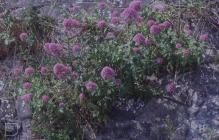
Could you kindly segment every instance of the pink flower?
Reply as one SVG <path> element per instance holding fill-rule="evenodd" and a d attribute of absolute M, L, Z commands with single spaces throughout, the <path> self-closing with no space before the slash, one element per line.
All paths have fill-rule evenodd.
<path fill-rule="evenodd" d="M 60 102 L 59 105 L 60 108 L 62 108 L 66 105 L 62 102 Z"/>
<path fill-rule="evenodd" d="M 106 9 L 107 6 L 105 2 L 99 2 L 97 5 L 97 6 L 99 10 L 103 10 Z"/>
<path fill-rule="evenodd" d="M 51 55 L 55 56 L 59 56 L 61 53 L 63 49 L 63 46 L 61 44 L 55 43 L 46 43 L 43 48 L 44 48 L 45 52 Z"/>
<path fill-rule="evenodd" d="M 141 3 L 142 4 L 140 0 L 135 0 L 133 1 L 129 4 L 129 8 L 131 8 L 137 11 L 140 11 L 141 7 Z"/>
<path fill-rule="evenodd" d="M 66 30 L 68 30 L 72 28 L 79 28 L 81 25 L 80 21 L 79 21 L 75 19 L 64 19 L 63 24 Z"/>
<path fill-rule="evenodd" d="M 75 71 L 73 71 L 72 73 L 72 77 L 75 81 L 76 80 L 79 78 L 79 73 Z"/>
<path fill-rule="evenodd" d="M 84 93 L 80 93 L 79 97 L 81 104 L 86 98 Z"/>
<path fill-rule="evenodd" d="M 163 22 L 163 23 L 165 27 L 165 29 L 167 29 L 171 27 L 172 25 L 172 23 L 168 21 L 167 21 Z"/>
<path fill-rule="evenodd" d="M 119 15 L 117 11 L 112 11 L 111 13 L 111 17 L 118 17 Z"/>
<path fill-rule="evenodd" d="M 29 77 L 30 76 L 32 76 L 35 72 L 34 68 L 30 67 L 29 67 L 25 69 L 25 75 Z"/>
<path fill-rule="evenodd" d="M 138 53 L 140 53 L 140 49 L 141 51 L 140 47 L 136 47 L 132 48 L 133 52 Z"/>
<path fill-rule="evenodd" d="M 82 50 L 80 44 L 75 44 L 72 48 L 73 54 L 79 54 L 81 51 Z"/>
<path fill-rule="evenodd" d="M 118 17 L 111 17 L 111 21 L 113 25 L 114 24 L 115 25 L 120 23 L 120 21 Z"/>
<path fill-rule="evenodd" d="M 165 3 L 161 2 L 157 2 L 152 5 L 152 10 L 156 12 L 163 12 L 167 9 L 167 5 Z"/>
<path fill-rule="evenodd" d="M 155 35 L 155 36 L 160 34 L 161 31 L 159 25 L 152 25 L 150 28 L 150 34 Z"/>
<path fill-rule="evenodd" d="M 107 27 L 107 24 L 105 20 L 100 20 L 102 21 L 98 21 L 97 26 L 99 29 L 103 29 Z"/>
<path fill-rule="evenodd" d="M 27 103 L 31 101 L 32 97 L 32 94 L 31 93 L 27 93 L 27 94 L 21 96 L 21 99 L 25 102 Z"/>
<path fill-rule="evenodd" d="M 23 82 L 23 88 L 26 89 L 30 89 L 32 86 L 33 85 L 29 82 L 25 82 L 24 84 Z"/>
<path fill-rule="evenodd" d="M 108 32 L 105 38 L 107 39 L 111 39 L 115 38 L 115 36 L 113 32 Z"/>
<path fill-rule="evenodd" d="M 79 10 L 80 12 L 80 6 L 76 5 L 72 5 L 69 9 L 70 12 L 74 14 L 78 12 Z"/>
<path fill-rule="evenodd" d="M 163 58 L 159 57 L 157 58 L 156 59 L 156 63 L 159 64 L 163 64 Z"/>
<path fill-rule="evenodd" d="M 182 47 L 182 44 L 178 43 L 177 43 L 175 47 L 176 48 L 178 49 Z"/>
<path fill-rule="evenodd" d="M 85 86 L 88 91 L 93 91 L 97 89 L 97 84 L 94 82 L 90 81 L 86 83 Z"/>
<path fill-rule="evenodd" d="M 113 79 L 116 75 L 116 71 L 115 73 L 114 69 L 110 68 L 112 67 L 106 66 L 101 70 L 101 77 L 105 80 L 109 80 Z"/>
<path fill-rule="evenodd" d="M 121 79 L 115 79 L 114 84 L 117 86 L 121 86 L 122 82 Z"/>
<path fill-rule="evenodd" d="M 151 44 L 151 40 L 147 37 L 148 38 L 145 38 L 144 42 L 145 46 L 149 46 Z"/>
<path fill-rule="evenodd" d="M 135 42 L 135 46 L 136 45 L 144 44 L 145 38 L 143 35 L 144 34 L 138 33 L 134 36 L 133 41 Z"/>
<path fill-rule="evenodd" d="M 171 27 L 172 24 L 168 21 L 166 21 L 160 24 L 159 25 L 159 26 L 161 30 L 165 30 Z"/>
<path fill-rule="evenodd" d="M 20 34 L 19 37 L 21 41 L 26 41 L 28 37 L 27 33 L 24 32 Z"/>
<path fill-rule="evenodd" d="M 182 52 L 184 57 L 188 57 L 190 54 L 190 50 L 188 49 L 183 49 L 183 51 Z"/>
<path fill-rule="evenodd" d="M 149 28 L 153 25 L 157 24 L 155 20 L 148 20 L 147 25 Z"/>
<path fill-rule="evenodd" d="M 58 63 L 54 65 L 53 70 L 54 73 L 58 79 L 63 79 L 67 76 L 66 75 L 70 73 L 70 68 L 62 64 L 61 64 Z"/>
<path fill-rule="evenodd" d="M 127 22 L 136 21 L 136 20 L 138 17 L 139 16 L 136 10 L 132 8 L 129 7 L 127 8 L 121 13 L 121 17 L 123 17 L 126 21 Z"/>
<path fill-rule="evenodd" d="M 42 100 L 45 104 L 46 103 L 49 101 L 49 96 L 45 95 L 42 96 Z"/>
<path fill-rule="evenodd" d="M 17 67 L 12 70 L 13 75 L 17 77 L 18 76 L 21 74 L 22 70 L 23 69 Z"/>
<path fill-rule="evenodd" d="M 48 69 L 45 67 L 41 67 L 40 71 L 41 75 L 46 75 L 48 73 Z"/>
<path fill-rule="evenodd" d="M 208 39 L 208 34 L 202 34 L 201 36 L 200 34 L 199 40 L 202 41 L 207 41 Z"/>
<path fill-rule="evenodd" d="M 169 93 L 173 93 L 176 89 L 176 87 L 174 83 L 172 82 L 171 82 L 167 84 L 166 87 L 166 91 Z"/>

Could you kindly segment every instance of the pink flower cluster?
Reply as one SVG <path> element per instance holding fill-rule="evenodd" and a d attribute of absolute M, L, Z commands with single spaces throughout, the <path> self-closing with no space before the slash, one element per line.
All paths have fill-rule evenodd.
<path fill-rule="evenodd" d="M 134 41 L 136 46 L 140 45 L 144 45 L 147 46 L 151 44 L 151 42 L 149 38 L 145 38 L 143 34 L 139 33 L 138 33 L 133 37 L 133 41 Z"/>
<path fill-rule="evenodd" d="M 58 63 L 54 65 L 53 70 L 54 73 L 57 78 L 61 80 L 61 79 L 65 79 L 67 75 L 68 74 L 69 74 L 71 70 L 69 70 L 71 69 L 63 64 Z"/>
<path fill-rule="evenodd" d="M 202 34 L 201 36 L 200 34 L 199 40 L 202 41 L 207 41 L 209 37 L 208 38 L 208 34 Z"/>
<path fill-rule="evenodd" d="M 89 81 L 85 83 L 85 86 L 88 91 L 93 91 L 97 89 L 97 84 L 96 83 L 92 81 Z"/>
<path fill-rule="evenodd" d="M 35 72 L 34 68 L 30 67 L 29 67 L 25 69 L 25 74 L 27 77 L 32 76 Z"/>
<path fill-rule="evenodd" d="M 133 1 L 128 5 L 130 6 L 125 9 L 124 10 L 121 14 L 121 15 L 125 20 L 127 22 L 131 22 L 135 21 L 134 22 L 139 21 L 140 18 L 141 20 L 141 18 L 138 13 L 141 8 L 141 6 L 142 2 L 139 0 L 135 0 Z"/>
<path fill-rule="evenodd" d="M 48 69 L 45 67 L 41 67 L 40 70 L 41 75 L 46 75 L 48 73 Z"/>
<path fill-rule="evenodd" d="M 105 2 L 99 2 L 97 5 L 98 9 L 101 10 L 102 10 L 106 9 L 107 5 Z"/>
<path fill-rule="evenodd" d="M 27 103 L 31 101 L 32 97 L 32 93 L 28 93 L 26 94 L 21 96 L 21 99 L 25 102 Z"/>
<path fill-rule="evenodd" d="M 159 64 L 163 64 L 163 60 L 164 61 L 162 57 L 157 57 L 156 59 L 156 63 Z"/>
<path fill-rule="evenodd" d="M 27 33 L 24 32 L 20 34 L 19 37 L 21 41 L 26 41 L 28 37 Z"/>
<path fill-rule="evenodd" d="M 98 20 L 97 26 L 99 29 L 103 29 L 107 27 L 107 24 L 105 20 L 100 20 L 99 22 Z"/>
<path fill-rule="evenodd" d="M 80 53 L 82 49 L 80 44 L 76 44 L 72 47 L 72 51 L 74 55 L 79 54 Z"/>
<path fill-rule="evenodd" d="M 165 3 L 161 2 L 155 2 L 152 6 L 152 10 L 156 12 L 164 12 L 167 8 L 168 7 Z"/>
<path fill-rule="evenodd" d="M 17 77 L 18 76 L 21 74 L 22 70 L 23 69 L 17 67 L 13 69 L 12 72 L 13 76 Z"/>
<path fill-rule="evenodd" d="M 32 86 L 33 85 L 29 82 L 25 82 L 24 84 L 23 82 L 23 88 L 26 89 L 30 89 Z"/>
<path fill-rule="evenodd" d="M 166 87 L 166 91 L 169 93 L 173 93 L 176 89 L 176 85 L 172 82 L 171 82 L 167 84 Z"/>
<path fill-rule="evenodd" d="M 42 100 L 45 104 L 46 103 L 49 101 L 49 96 L 45 95 L 42 96 Z"/>
<path fill-rule="evenodd" d="M 59 56 L 61 53 L 63 49 L 63 46 L 61 44 L 55 43 L 46 43 L 43 48 L 44 48 L 45 52 L 51 55 L 55 56 Z"/>
<path fill-rule="evenodd" d="M 148 26 L 150 30 L 150 34 L 155 35 L 155 36 L 160 34 L 160 32 L 169 28 L 172 26 L 172 25 L 173 24 L 168 21 L 164 21 L 164 22 L 159 24 L 154 20 L 148 20 L 147 25 Z"/>
<path fill-rule="evenodd" d="M 64 19 L 63 23 L 65 30 L 70 30 L 72 28 L 77 28 L 81 27 L 81 25 L 80 21 L 79 21 L 75 19 Z"/>
<path fill-rule="evenodd" d="M 134 36 L 133 40 L 135 43 L 135 45 L 139 45 L 144 44 L 145 38 L 143 35 L 144 34 L 138 33 Z"/>
<path fill-rule="evenodd" d="M 114 77 L 115 79 L 116 73 L 114 70 L 115 69 L 110 68 L 112 67 L 106 66 L 101 70 L 100 76 L 101 74 L 101 77 L 105 80 L 112 80 Z"/>

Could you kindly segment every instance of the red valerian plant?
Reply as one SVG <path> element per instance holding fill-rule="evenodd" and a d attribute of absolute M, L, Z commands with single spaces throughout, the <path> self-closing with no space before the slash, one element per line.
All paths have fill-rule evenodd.
<path fill-rule="evenodd" d="M 154 95 L 167 96 L 174 94 L 176 91 L 176 83 L 162 83 L 158 85 L 151 84 L 146 77 L 154 76 L 158 79 L 162 79 L 168 75 L 172 75 L 190 70 L 201 62 L 202 58 L 203 48 L 208 43 L 208 35 L 202 34 L 198 39 L 192 36 L 193 30 L 188 27 L 184 27 L 183 32 L 178 32 L 178 21 L 174 20 L 173 14 L 174 10 L 164 3 L 155 3 L 152 8 L 144 7 L 142 1 L 138 0 L 134 0 L 120 13 L 111 8 L 104 2 L 98 3 L 96 12 L 87 13 L 75 5 L 68 8 L 61 22 L 61 27 L 56 28 L 56 32 L 62 34 L 62 36 L 41 42 L 43 55 L 42 60 L 35 62 L 36 60 L 27 65 L 35 66 L 26 68 L 23 76 L 22 69 L 16 68 L 13 71 L 13 75 L 18 77 L 16 83 L 19 89 L 19 94 L 25 102 L 29 103 L 33 112 L 34 126 L 37 132 L 46 139 L 61 140 L 69 140 L 83 137 L 82 128 L 90 124 L 92 128 L 96 128 L 96 124 L 101 124 L 105 121 L 107 113 L 119 97 L 127 97 L 138 96 L 144 98 L 148 98 Z M 106 9 L 113 11 L 110 16 L 104 16 Z M 38 68 L 36 72 L 34 68 Z M 175 81 L 169 79 L 167 81 Z"/>

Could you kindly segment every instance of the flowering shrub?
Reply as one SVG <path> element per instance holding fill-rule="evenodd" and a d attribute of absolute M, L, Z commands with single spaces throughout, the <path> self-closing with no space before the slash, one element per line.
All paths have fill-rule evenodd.
<path fill-rule="evenodd" d="M 41 65 L 29 63 L 23 72 L 14 67 L 14 77 L 17 77 L 16 84 L 19 89 L 23 84 L 23 89 L 19 90 L 23 100 L 31 105 L 33 113 L 33 120 L 36 133 L 47 139 L 64 139 L 68 140 L 82 137 L 82 131 L 84 127 L 89 126 L 94 128 L 106 120 L 106 115 L 118 97 L 137 97 L 148 98 L 154 95 L 175 94 L 176 86 L 173 82 L 160 84 L 152 84 L 148 78 L 149 76 L 154 75 L 158 78 L 162 78 L 168 74 L 173 74 L 187 71 L 191 69 L 201 62 L 203 47 L 207 44 L 208 36 L 204 34 L 198 39 L 192 36 L 188 36 L 188 30 L 182 32 L 177 29 L 178 22 L 172 15 L 174 9 L 163 3 L 157 3 L 151 8 L 143 7 L 141 0 L 135 0 L 130 3 L 128 7 L 122 11 L 120 15 L 114 12 L 108 17 L 103 16 L 104 11 L 108 8 L 107 4 L 102 2 L 97 5 L 98 9 L 96 12 L 89 15 L 79 10 L 78 6 L 73 6 L 68 9 L 68 15 L 60 22 L 61 29 L 57 28 L 58 32 L 62 33 L 63 37 L 47 42 L 41 41 L 41 53 L 43 57 Z M 20 39 L 25 40 L 28 33 L 20 35 Z"/>

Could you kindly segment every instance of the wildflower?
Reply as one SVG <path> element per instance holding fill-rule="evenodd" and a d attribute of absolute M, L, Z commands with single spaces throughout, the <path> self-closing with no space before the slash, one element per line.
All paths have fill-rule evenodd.
<path fill-rule="evenodd" d="M 131 8 L 137 11 L 140 11 L 141 7 L 141 1 L 139 0 L 135 0 L 133 1 L 129 4 L 129 8 Z"/>
<path fill-rule="evenodd" d="M 94 82 L 90 81 L 86 83 L 85 86 L 88 91 L 93 91 L 97 89 L 97 84 Z"/>
<path fill-rule="evenodd" d="M 147 46 L 151 44 L 151 40 L 147 37 L 148 38 L 145 38 L 144 42 L 145 46 Z"/>
<path fill-rule="evenodd" d="M 157 25 L 152 25 L 150 28 L 150 33 L 153 35 L 159 35 L 161 31 L 159 26 Z"/>
<path fill-rule="evenodd" d="M 69 9 L 70 12 L 74 14 L 78 12 L 80 10 L 80 6 L 76 5 L 72 5 Z"/>
<path fill-rule="evenodd" d="M 133 52 L 137 53 L 141 53 L 140 52 L 141 49 L 139 47 L 136 47 L 132 48 Z"/>
<path fill-rule="evenodd" d="M 60 102 L 59 105 L 60 108 L 62 108 L 66 105 L 62 102 Z"/>
<path fill-rule="evenodd" d="M 27 103 L 31 101 L 32 97 L 32 94 L 31 93 L 27 93 L 27 94 L 21 96 L 21 99 L 25 102 Z"/>
<path fill-rule="evenodd" d="M 66 30 L 68 30 L 72 28 L 79 28 L 81 25 L 80 21 L 79 21 L 75 19 L 64 19 L 63 24 Z"/>
<path fill-rule="evenodd" d="M 48 73 L 48 69 L 45 67 L 41 67 L 40 71 L 41 75 L 46 75 Z"/>
<path fill-rule="evenodd" d="M 30 67 L 29 67 L 25 69 L 25 75 L 28 76 L 32 76 L 34 73 L 35 72 L 34 68 Z"/>
<path fill-rule="evenodd" d="M 111 39 L 115 38 L 115 36 L 113 32 L 108 32 L 105 38 L 107 39 Z"/>
<path fill-rule="evenodd" d="M 57 64 L 54 65 L 53 70 L 54 73 L 58 79 L 64 79 L 65 77 L 70 71 L 69 67 L 66 66 L 62 64 L 57 63 Z"/>
<path fill-rule="evenodd" d="M 155 20 L 148 20 L 147 25 L 149 28 L 153 25 L 157 24 Z"/>
<path fill-rule="evenodd" d="M 167 21 L 163 22 L 163 23 L 165 27 L 165 29 L 167 29 L 171 27 L 172 25 L 172 23 L 168 21 Z"/>
<path fill-rule="evenodd" d="M 79 96 L 80 102 L 82 103 L 86 98 L 84 93 L 80 93 Z"/>
<path fill-rule="evenodd" d="M 97 26 L 99 29 L 103 29 L 107 27 L 107 24 L 105 20 L 100 20 L 102 21 L 98 21 Z"/>
<path fill-rule="evenodd" d="M 42 100 L 45 104 L 46 103 L 49 101 L 49 96 L 45 95 L 42 96 Z"/>
<path fill-rule="evenodd" d="M 122 83 L 121 79 L 116 79 L 115 78 L 114 83 L 116 86 L 120 86 Z"/>
<path fill-rule="evenodd" d="M 177 43 L 175 47 L 176 48 L 178 49 L 182 47 L 182 44 L 178 43 Z"/>
<path fill-rule="evenodd" d="M 136 21 L 137 17 L 138 19 L 138 14 L 136 10 L 132 8 L 129 7 L 125 9 L 121 14 L 122 18 L 123 16 L 126 22 Z"/>
<path fill-rule="evenodd" d="M 183 51 L 182 52 L 184 57 L 188 57 L 190 54 L 190 50 L 188 49 L 183 49 Z"/>
<path fill-rule="evenodd" d="M 55 43 L 46 43 L 43 48 L 44 48 L 45 52 L 51 55 L 56 56 L 60 55 L 63 49 L 63 46 L 61 44 Z"/>
<path fill-rule="evenodd" d="M 75 44 L 72 48 L 73 54 L 77 54 L 81 52 L 81 45 L 79 44 Z"/>
<path fill-rule="evenodd" d="M 208 39 L 208 34 L 202 34 L 201 36 L 200 34 L 199 40 L 202 41 L 207 41 Z"/>
<path fill-rule="evenodd" d="M 109 66 L 105 66 L 101 71 L 101 77 L 105 80 L 110 80 L 116 76 L 116 72 L 110 67 Z"/>
<path fill-rule="evenodd" d="M 163 58 L 159 57 L 157 58 L 156 59 L 156 63 L 159 64 L 163 64 Z"/>
<path fill-rule="evenodd" d="M 107 6 L 105 2 L 99 2 L 97 5 L 97 6 L 99 10 L 103 10 L 106 9 Z"/>
<path fill-rule="evenodd" d="M 21 68 L 20 68 L 17 67 L 13 69 L 12 72 L 15 77 L 16 75 L 16 77 L 20 75 L 22 71 Z"/>
<path fill-rule="evenodd" d="M 133 41 L 135 42 L 135 46 L 136 45 L 144 44 L 145 38 L 143 35 L 144 34 L 138 33 L 134 36 Z"/>
<path fill-rule="evenodd" d="M 171 27 L 171 23 L 168 21 L 166 21 L 160 24 L 159 25 L 159 26 L 161 30 L 165 30 Z"/>
<path fill-rule="evenodd" d="M 157 2 L 152 5 L 152 10 L 156 12 L 163 12 L 167 9 L 167 5 L 165 3 L 161 2 Z"/>
<path fill-rule="evenodd" d="M 73 71 L 72 73 L 72 77 L 75 81 L 76 80 L 79 78 L 79 73 L 75 71 Z"/>
<path fill-rule="evenodd" d="M 28 37 L 27 33 L 24 32 L 20 34 L 19 37 L 21 41 L 26 41 Z"/>
<path fill-rule="evenodd" d="M 23 82 L 23 88 L 26 89 L 30 89 L 32 86 L 33 85 L 29 82 L 25 82 L 24 84 Z"/>
<path fill-rule="evenodd" d="M 115 24 L 119 24 L 119 22 L 120 22 L 118 17 L 111 17 L 111 20 L 112 24 L 117 25 Z"/>
<path fill-rule="evenodd" d="M 165 86 L 167 87 L 165 87 L 167 92 L 169 93 L 173 93 L 176 89 L 176 85 L 172 82 L 169 83 Z"/>
<path fill-rule="evenodd" d="M 111 13 L 111 17 L 118 17 L 119 15 L 117 11 L 112 11 Z"/>

